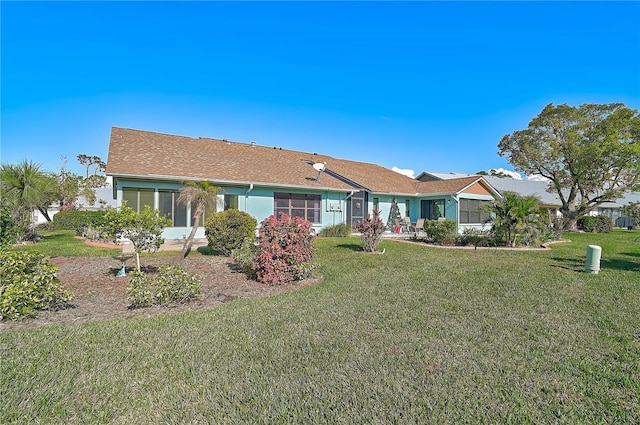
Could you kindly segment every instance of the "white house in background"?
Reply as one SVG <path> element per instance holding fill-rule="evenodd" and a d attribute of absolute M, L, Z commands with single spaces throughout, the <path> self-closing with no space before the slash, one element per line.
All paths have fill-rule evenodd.
<path fill-rule="evenodd" d="M 511 178 L 484 175 L 483 178 L 502 194 L 506 192 L 515 192 L 522 196 L 533 196 L 540 200 L 540 205 L 547 209 L 558 217 L 562 215 L 559 210 L 562 205 L 561 201 L 556 193 L 547 191 L 548 182 L 544 181 L 528 180 L 522 180 Z M 636 202 L 640 201 L 640 192 L 627 192 L 623 198 L 618 199 L 614 202 L 608 202 L 604 203 L 597 208 L 591 211 L 590 215 L 607 215 L 612 219 L 617 227 L 625 228 L 633 225 L 633 221 L 628 217 L 621 214 L 620 208 L 630 202 Z M 473 176 L 474 174 L 457 173 L 423 172 L 415 178 L 421 181 L 445 180 Z"/>
<path fill-rule="evenodd" d="M 89 211 L 94 211 L 111 207 L 115 208 L 116 204 L 114 197 L 113 187 L 110 184 L 109 186 L 96 189 L 96 200 L 93 204 L 89 204 L 87 200 L 83 197 L 80 197 L 77 202 L 78 209 Z M 33 213 L 32 222 L 36 225 L 46 223 L 46 219 L 39 210 L 35 209 Z M 51 218 L 60 211 L 60 207 L 52 205 L 48 209 L 49 218 Z M 111 179 L 107 180 L 111 182 Z"/>

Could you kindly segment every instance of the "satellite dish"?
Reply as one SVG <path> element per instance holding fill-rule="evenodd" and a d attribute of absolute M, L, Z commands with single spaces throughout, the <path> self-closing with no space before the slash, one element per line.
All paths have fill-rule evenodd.
<path fill-rule="evenodd" d="M 322 163 L 315 163 L 314 162 L 313 167 L 316 171 L 320 172 L 324 171 L 324 170 L 326 166 L 326 162 Z"/>

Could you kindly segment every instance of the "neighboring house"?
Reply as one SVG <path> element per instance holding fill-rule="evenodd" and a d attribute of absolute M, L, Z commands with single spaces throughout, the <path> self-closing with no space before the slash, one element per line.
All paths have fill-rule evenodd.
<path fill-rule="evenodd" d="M 544 181 L 527 180 L 523 180 L 493 176 L 483 176 L 487 182 L 502 194 L 506 192 L 515 192 L 522 196 L 534 196 L 540 201 L 540 205 L 548 210 L 552 216 L 561 217 L 560 209 L 563 204 L 556 193 L 547 191 L 548 182 Z M 636 202 L 640 201 L 640 193 L 636 192 L 626 193 L 626 195 L 615 202 L 607 202 L 602 204 L 591 212 L 590 215 L 607 215 L 613 220 L 616 226 L 625 228 L 633 225 L 633 221 L 628 217 L 623 216 L 619 209 L 630 202 Z M 423 181 L 432 181 L 454 179 L 472 175 L 460 173 L 449 173 L 423 172 L 416 179 Z"/>
<path fill-rule="evenodd" d="M 386 223 L 394 201 L 398 204 L 401 215 L 409 217 L 414 223 L 420 218 L 434 219 L 445 218 L 459 222 L 459 231 L 466 227 L 483 225 L 480 206 L 502 196 L 480 175 L 442 181 L 421 182 L 378 165 L 336 158 L 316 153 L 307 153 L 272 147 L 207 138 L 194 138 L 113 127 L 111 135 L 106 171 L 107 175 L 113 177 L 114 195 L 118 207 L 126 200 L 128 205 L 138 211 L 147 204 L 172 219 L 172 225 L 164 230 L 163 235 L 166 239 L 183 239 L 191 229 L 191 206 L 177 203 L 179 192 L 185 181 L 209 181 L 223 188 L 225 193 L 219 195 L 220 209 L 237 208 L 255 217 L 259 222 L 271 215 L 283 212 L 293 216 L 302 216 L 311 222 L 315 230 L 341 223 L 353 225 L 379 209 L 382 220 Z M 204 238 L 204 229 L 200 226 L 196 238 Z"/>
<path fill-rule="evenodd" d="M 81 210 L 90 211 L 94 211 L 102 209 L 107 209 L 111 207 L 116 207 L 116 203 L 113 195 L 114 189 L 110 184 L 109 186 L 95 189 L 96 195 L 96 200 L 92 205 L 83 197 L 79 198 L 76 203 L 76 207 Z M 32 222 L 35 224 L 41 224 L 46 222 L 46 219 L 39 210 L 35 209 L 33 212 Z M 57 205 L 51 205 L 47 210 L 50 218 L 53 219 L 53 216 L 60 211 L 60 207 Z"/>

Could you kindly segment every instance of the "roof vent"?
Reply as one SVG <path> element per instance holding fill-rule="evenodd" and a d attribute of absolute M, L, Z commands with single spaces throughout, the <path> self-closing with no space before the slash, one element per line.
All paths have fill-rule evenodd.
<path fill-rule="evenodd" d="M 253 147 L 257 146 L 256 145 L 256 142 L 255 141 L 251 141 L 250 145 Z"/>

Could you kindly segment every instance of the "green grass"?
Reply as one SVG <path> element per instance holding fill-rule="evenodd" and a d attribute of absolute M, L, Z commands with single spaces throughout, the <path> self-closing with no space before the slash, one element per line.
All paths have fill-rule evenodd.
<path fill-rule="evenodd" d="M 39 231 L 38 234 L 42 239 L 34 244 L 17 245 L 11 248 L 17 250 L 36 251 L 51 257 L 58 256 L 81 257 L 94 257 L 115 255 L 123 249 L 119 246 L 117 249 L 103 248 L 86 245 L 83 240 L 75 239 L 75 231 L 61 230 L 63 231 Z"/>
<path fill-rule="evenodd" d="M 75 239 L 75 231 L 64 230 L 59 231 L 39 231 L 38 235 L 43 238 L 35 244 L 16 245 L 12 249 L 18 250 L 36 251 L 50 257 L 60 256 L 75 257 L 103 257 L 117 255 L 122 251 L 122 247 L 106 248 L 92 246 L 85 244 L 83 240 Z M 147 256 L 175 256 L 177 252 L 167 251 L 162 252 L 148 253 L 141 254 L 142 257 Z M 197 250 L 192 250 L 190 255 L 198 255 Z"/>
<path fill-rule="evenodd" d="M 325 280 L 317 286 L 273 297 L 232 302 L 211 310 L 146 319 L 59 326 L 0 334 L 1 423 L 155 424 L 170 423 L 431 423 L 435 424 L 484 423 L 640 423 L 640 243 L 633 242 L 639 231 L 601 235 L 567 234 L 572 243 L 554 245 L 551 251 L 526 252 L 440 249 L 383 240 L 384 255 L 359 253 L 357 238 L 319 239 L 317 257 Z M 602 245 L 602 270 L 596 275 L 583 273 L 587 244 Z"/>

